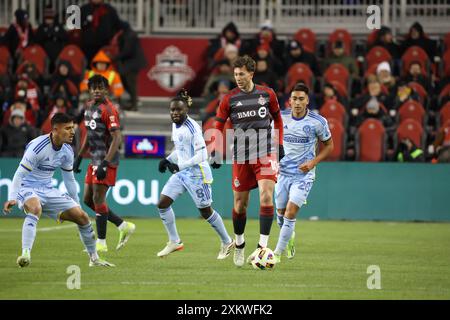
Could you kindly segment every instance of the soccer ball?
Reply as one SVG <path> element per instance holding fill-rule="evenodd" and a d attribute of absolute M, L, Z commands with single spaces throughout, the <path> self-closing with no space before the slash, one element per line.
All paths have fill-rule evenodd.
<path fill-rule="evenodd" d="M 257 253 L 253 258 L 251 261 L 252 267 L 258 270 L 272 270 L 275 265 L 275 259 L 274 254 L 272 250 L 268 248 L 260 248 Z"/>

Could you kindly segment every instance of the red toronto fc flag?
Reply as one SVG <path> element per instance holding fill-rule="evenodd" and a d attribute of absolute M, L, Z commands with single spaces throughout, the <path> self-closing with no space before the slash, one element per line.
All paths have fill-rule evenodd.
<path fill-rule="evenodd" d="M 138 84 L 138 92 L 139 96 L 172 96 L 183 87 L 188 89 L 194 95 L 199 95 L 204 84 L 204 76 L 206 71 L 207 51 L 209 43 L 208 39 L 164 38 L 145 37 L 147 38 L 141 38 L 141 43 L 148 62 L 148 67 L 140 72 Z"/>

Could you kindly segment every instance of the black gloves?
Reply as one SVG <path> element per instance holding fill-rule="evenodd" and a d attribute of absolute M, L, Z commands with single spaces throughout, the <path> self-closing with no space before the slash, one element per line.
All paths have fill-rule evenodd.
<path fill-rule="evenodd" d="M 219 158 L 220 158 L 218 152 L 217 155 L 215 150 L 213 150 L 210 157 L 212 162 L 210 163 L 212 168 L 215 169 L 217 169 L 221 167 L 221 163 L 217 162 Z"/>
<path fill-rule="evenodd" d="M 164 158 L 159 162 L 159 166 L 158 168 L 159 172 L 163 173 L 168 169 L 172 174 L 175 173 L 179 172 L 180 170 L 177 164 L 172 163 L 166 159 Z"/>
<path fill-rule="evenodd" d="M 159 167 L 158 168 L 159 172 L 163 173 L 165 172 L 167 168 L 170 163 L 170 161 L 166 160 L 168 159 L 164 159 L 166 158 L 162 159 L 159 163 Z"/>
<path fill-rule="evenodd" d="M 179 172 L 180 170 L 178 165 L 173 163 L 169 163 L 167 166 L 167 167 L 172 174 Z"/>
<path fill-rule="evenodd" d="M 109 162 L 105 160 L 103 160 L 101 164 L 97 167 L 96 176 L 97 180 L 102 180 L 106 178 L 107 173 L 107 169 Z"/>
<path fill-rule="evenodd" d="M 73 172 L 78 173 L 80 173 L 81 172 L 80 167 L 79 169 L 82 159 L 81 155 L 80 157 L 79 155 L 75 160 L 73 164 Z"/>
<path fill-rule="evenodd" d="M 285 155 L 284 146 L 282 145 L 278 145 L 278 150 L 279 162 Z"/>

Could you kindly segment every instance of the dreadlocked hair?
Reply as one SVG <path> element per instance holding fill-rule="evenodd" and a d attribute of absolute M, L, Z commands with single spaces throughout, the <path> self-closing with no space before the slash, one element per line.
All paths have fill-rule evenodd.
<path fill-rule="evenodd" d="M 193 100 L 188 94 L 187 90 L 184 88 L 183 87 L 171 101 L 180 101 L 186 104 L 189 109 L 193 104 Z"/>

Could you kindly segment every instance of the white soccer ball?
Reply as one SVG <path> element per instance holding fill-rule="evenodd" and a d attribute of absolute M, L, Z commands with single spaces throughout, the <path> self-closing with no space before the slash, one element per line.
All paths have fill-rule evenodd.
<path fill-rule="evenodd" d="M 274 254 L 272 250 L 268 248 L 260 248 L 257 253 L 253 258 L 251 261 L 252 267 L 258 270 L 271 270 L 274 268 L 276 261 L 275 263 L 275 258 Z"/>

